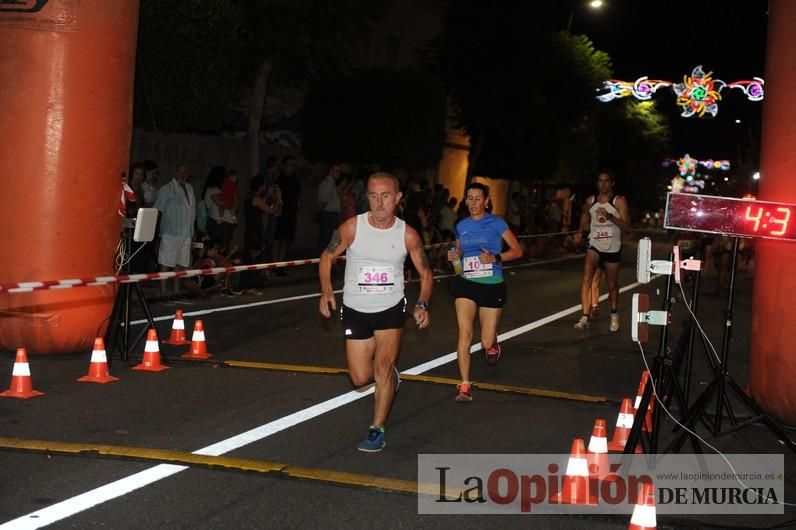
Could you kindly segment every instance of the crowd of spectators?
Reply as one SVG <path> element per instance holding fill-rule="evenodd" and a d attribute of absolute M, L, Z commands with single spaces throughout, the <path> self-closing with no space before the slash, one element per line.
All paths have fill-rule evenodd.
<path fill-rule="evenodd" d="M 280 158 L 267 156 L 262 173 L 249 178 L 248 184 L 240 183 L 236 170 L 219 166 L 213 167 L 206 176 L 201 193 L 196 193 L 191 183 L 191 170 L 187 164 L 180 164 L 173 178 L 160 183 L 159 166 L 149 159 L 132 165 L 127 182 L 137 198 L 134 207 L 150 207 L 159 209 L 158 233 L 152 243 L 135 248 L 130 270 L 137 273 L 238 264 L 251 264 L 287 260 L 294 242 L 303 193 L 295 156 L 289 155 Z M 409 177 L 401 180 L 402 199 L 396 214 L 418 231 L 426 245 L 436 245 L 429 255 L 434 271 L 447 271 L 446 244 L 453 244 L 455 223 L 469 215 L 465 201 L 439 183 L 432 187 L 426 179 Z M 316 256 L 327 245 L 334 231 L 342 222 L 369 209 L 365 185 L 368 171 L 352 172 L 349 165 L 333 162 L 318 187 L 314 220 L 317 224 Z M 544 205 L 530 205 L 526 194 L 513 191 L 506 206 L 505 219 L 514 233 L 520 236 L 565 231 L 564 199 L 552 198 Z M 161 282 L 161 298 L 179 297 L 187 292 L 236 296 L 247 290 L 256 293 L 276 276 L 289 276 L 289 272 L 282 268 L 269 270 L 220 275 L 211 281 L 205 278 L 180 280 L 168 294 L 167 282 Z M 539 257 L 567 247 L 567 237 L 534 237 L 523 241 L 526 257 Z"/>

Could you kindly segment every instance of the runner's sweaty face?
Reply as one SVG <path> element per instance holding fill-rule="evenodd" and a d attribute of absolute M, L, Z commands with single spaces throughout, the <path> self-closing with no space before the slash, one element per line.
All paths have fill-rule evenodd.
<path fill-rule="evenodd" d="M 612 180 L 610 175 L 606 173 L 599 173 L 597 180 L 597 188 L 600 194 L 605 195 L 611 194 L 614 184 Z"/>
<path fill-rule="evenodd" d="M 402 195 L 393 180 L 389 178 L 371 178 L 368 182 L 368 199 L 371 213 L 376 220 L 381 223 L 389 222 L 394 215 Z"/>
<path fill-rule="evenodd" d="M 479 217 L 483 216 L 486 210 L 487 202 L 488 198 L 485 198 L 482 190 L 474 188 L 467 190 L 466 198 L 466 202 L 469 212 L 472 217 Z"/>

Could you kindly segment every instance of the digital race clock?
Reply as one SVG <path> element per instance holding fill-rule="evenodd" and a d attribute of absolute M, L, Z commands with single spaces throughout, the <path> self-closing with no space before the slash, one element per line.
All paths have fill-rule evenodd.
<path fill-rule="evenodd" d="M 796 204 L 792 204 L 755 200 L 751 200 L 681 193 L 668 193 L 664 227 L 672 229 L 712 233 L 734 236 L 791 240 L 796 240 Z"/>

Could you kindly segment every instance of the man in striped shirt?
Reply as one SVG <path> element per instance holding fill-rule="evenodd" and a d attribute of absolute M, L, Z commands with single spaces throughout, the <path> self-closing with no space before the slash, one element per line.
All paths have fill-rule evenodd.
<path fill-rule="evenodd" d="M 160 212 L 160 231 L 161 237 L 158 258 L 161 271 L 169 271 L 177 269 L 190 267 L 191 261 L 191 251 L 195 220 L 196 206 L 193 188 L 187 181 L 190 177 L 190 171 L 186 164 L 180 164 L 177 168 L 175 178 L 158 190 L 155 206 Z M 161 281 L 161 295 L 164 299 L 166 295 L 166 281 Z M 179 278 L 175 278 L 174 291 L 175 296 L 179 291 Z"/>

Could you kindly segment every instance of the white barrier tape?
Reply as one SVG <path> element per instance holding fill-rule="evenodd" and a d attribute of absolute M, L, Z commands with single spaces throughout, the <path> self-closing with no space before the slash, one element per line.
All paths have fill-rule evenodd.
<path fill-rule="evenodd" d="M 133 283 L 145 280 L 163 280 L 178 277 L 190 277 L 194 276 L 262 270 L 316 264 L 320 263 L 320 257 L 311 259 L 257 264 L 210 268 L 206 269 L 190 269 L 177 271 L 115 276 L 104 276 L 79 279 L 70 279 L 50 281 L 41 281 L 0 284 L 0 293 L 15 293 L 68 288 L 82 286 L 99 286 L 120 283 Z M 569 234 L 574 232 L 558 232 L 554 233 L 520 235 L 517 239 L 555 236 Z M 451 244 L 447 242 L 424 246 L 424 248 L 428 249 Z M 336 259 L 346 259 L 342 256 Z"/>

